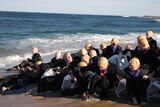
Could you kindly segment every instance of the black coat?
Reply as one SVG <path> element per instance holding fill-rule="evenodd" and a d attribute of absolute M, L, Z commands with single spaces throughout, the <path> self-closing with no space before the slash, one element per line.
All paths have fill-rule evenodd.
<path fill-rule="evenodd" d="M 122 53 L 122 47 L 118 45 L 117 44 L 117 49 L 116 49 L 114 53 L 113 50 L 113 49 L 111 45 L 110 45 L 106 47 L 107 48 L 103 50 L 102 56 L 106 57 L 107 59 L 116 54 L 118 55 L 121 51 Z"/>
<path fill-rule="evenodd" d="M 117 79 L 117 74 L 122 77 L 125 78 L 129 78 L 129 75 L 119 68 L 118 65 L 117 65 L 110 63 L 109 64 L 107 68 L 107 73 L 105 74 L 105 78 L 109 80 L 109 82 L 111 82 L 115 83 L 115 82 Z M 82 73 L 86 71 L 90 71 L 95 72 L 95 73 L 100 75 L 100 70 L 97 63 L 93 63 L 85 67 L 80 68 L 80 72 L 82 72 Z"/>
<path fill-rule="evenodd" d="M 137 51 L 135 52 L 135 56 L 140 60 L 140 64 L 143 65 L 145 64 L 150 66 L 151 70 L 156 70 L 158 65 L 158 56 L 157 52 L 153 49 L 149 48 L 149 49 L 141 51 Z"/>
<path fill-rule="evenodd" d="M 129 75 L 127 79 L 126 77 L 127 81 L 129 79 L 138 79 L 136 78 L 142 79 L 142 78 L 144 75 L 148 75 L 150 79 L 151 77 L 152 79 L 152 75 L 149 73 L 151 72 L 149 66 L 145 65 L 144 65 L 140 66 L 141 67 L 137 70 L 139 70 L 139 75 L 136 77 L 131 73 L 133 72 L 128 66 L 125 70 L 125 72 Z"/>
<path fill-rule="evenodd" d="M 157 50 L 157 41 L 153 39 L 152 39 L 148 42 L 150 46 L 151 47 L 156 50 Z"/>

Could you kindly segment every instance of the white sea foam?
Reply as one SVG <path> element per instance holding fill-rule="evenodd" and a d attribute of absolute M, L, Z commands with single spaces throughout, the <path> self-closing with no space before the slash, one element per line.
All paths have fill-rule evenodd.
<path fill-rule="evenodd" d="M 153 19 L 157 22 L 160 23 L 160 19 Z"/>
<path fill-rule="evenodd" d="M 86 34 L 79 33 L 78 34 L 66 35 L 62 34 L 55 37 L 54 35 L 53 38 L 31 38 L 23 39 L 15 41 L 9 42 L 15 45 L 12 45 L 12 48 L 19 51 L 20 50 L 22 50 L 22 52 L 16 52 L 20 54 L 18 54 L 14 53 L 8 56 L 1 57 L 0 60 L 0 68 L 5 68 L 11 66 L 17 65 L 19 63 L 23 60 L 28 59 L 26 58 L 31 58 L 31 47 L 33 46 L 37 46 L 41 55 L 43 56 L 44 62 L 49 62 L 54 55 L 55 52 L 58 51 L 66 52 L 70 51 L 74 52 L 79 50 L 81 48 L 88 42 L 92 44 L 95 47 L 99 48 L 100 43 L 105 42 L 107 42 L 109 45 L 111 40 L 113 37 L 116 37 L 120 39 L 120 43 L 126 44 L 131 43 L 137 43 L 136 39 L 139 34 L 140 33 L 131 33 L 124 35 L 115 35 L 107 34 L 109 35 L 95 34 L 90 34 L 84 33 Z M 159 44 L 160 36 L 159 34 L 155 34 L 154 37 L 158 42 Z"/>

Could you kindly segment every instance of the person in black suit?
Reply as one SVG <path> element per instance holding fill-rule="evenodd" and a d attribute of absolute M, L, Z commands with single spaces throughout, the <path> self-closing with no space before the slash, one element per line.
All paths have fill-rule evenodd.
<path fill-rule="evenodd" d="M 84 95 L 87 100 L 87 98 L 91 99 L 89 98 L 95 98 L 94 93 L 96 93 L 100 95 L 101 98 L 106 98 L 107 96 L 107 90 L 113 87 L 115 84 L 117 80 L 117 74 L 123 77 L 126 77 L 127 79 L 127 74 L 116 65 L 108 62 L 108 60 L 104 57 L 100 57 L 99 59 L 98 57 L 98 62 L 87 65 L 89 66 L 79 68 L 79 71 L 82 73 L 89 71 L 91 71 L 95 73 L 95 75 L 91 77 L 89 88 L 89 94 L 84 94 Z M 97 93 L 96 89 L 99 89 Z"/>
<path fill-rule="evenodd" d="M 103 42 L 102 42 L 99 47 L 100 47 L 101 52 L 101 56 L 104 50 L 107 46 L 107 43 Z"/>
<path fill-rule="evenodd" d="M 158 66 L 158 55 L 156 51 L 152 48 L 150 48 L 150 46 L 147 40 L 145 39 L 141 39 L 140 41 L 139 39 L 138 46 L 140 47 L 140 51 L 135 51 L 135 56 L 140 60 L 141 64 L 141 65 L 145 64 L 149 66 L 152 72 L 155 72 Z"/>
<path fill-rule="evenodd" d="M 148 66 L 145 65 L 141 66 L 140 67 L 140 62 L 138 58 L 132 58 L 129 62 L 129 67 L 125 69 L 125 72 L 131 77 L 127 78 L 126 79 L 126 87 L 129 95 L 129 99 L 134 102 L 132 103 L 135 104 L 146 105 L 147 103 L 147 93 L 146 91 L 150 83 L 151 75 L 147 74 L 150 72 Z"/>
<path fill-rule="evenodd" d="M 105 48 L 102 54 L 102 56 L 107 57 L 105 58 L 110 58 L 112 56 L 116 54 L 118 55 L 121 51 L 122 53 L 122 47 L 118 45 L 119 41 L 118 38 L 112 38 L 111 43 L 111 45 L 107 46 L 106 50 Z"/>
<path fill-rule="evenodd" d="M 91 50 L 95 50 L 97 54 L 97 56 L 100 54 L 98 49 L 94 47 L 89 43 L 88 42 L 85 46 L 85 49 L 89 52 Z"/>
<path fill-rule="evenodd" d="M 147 31 L 146 33 L 146 37 L 150 46 L 152 47 L 150 48 L 155 48 L 153 49 L 157 50 L 157 41 L 153 39 L 153 32 L 151 31 Z"/>

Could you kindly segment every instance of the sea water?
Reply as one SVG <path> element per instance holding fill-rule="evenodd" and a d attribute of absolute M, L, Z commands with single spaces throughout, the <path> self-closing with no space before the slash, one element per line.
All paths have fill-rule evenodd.
<path fill-rule="evenodd" d="M 139 34 L 144 34 L 148 30 L 152 30 L 154 33 L 154 40 L 155 38 L 159 44 L 160 42 L 160 20 L 158 19 L 141 17 L 137 17 L 127 16 L 129 17 L 121 16 L 114 16 L 92 15 L 65 14 L 37 13 L 10 12 L 0 12 L 0 67 L 1 69 L 13 66 L 28 58 L 32 57 L 31 48 L 34 46 L 38 47 L 39 51 L 43 58 L 45 62 L 49 62 L 54 55 L 55 51 L 70 52 L 75 52 L 82 48 L 85 44 L 89 42 L 95 47 L 99 48 L 100 43 L 105 42 L 109 43 L 113 37 L 118 37 L 121 43 L 127 44 L 131 43 L 137 43 L 136 39 Z"/>

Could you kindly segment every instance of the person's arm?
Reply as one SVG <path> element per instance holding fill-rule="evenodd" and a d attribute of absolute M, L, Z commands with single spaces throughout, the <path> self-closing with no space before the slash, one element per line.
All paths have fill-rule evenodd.
<path fill-rule="evenodd" d="M 120 69 L 116 64 L 115 66 L 115 73 L 122 77 L 126 79 L 131 78 L 131 77 L 127 72 L 127 70 L 130 70 L 127 68 L 124 70 Z"/>

